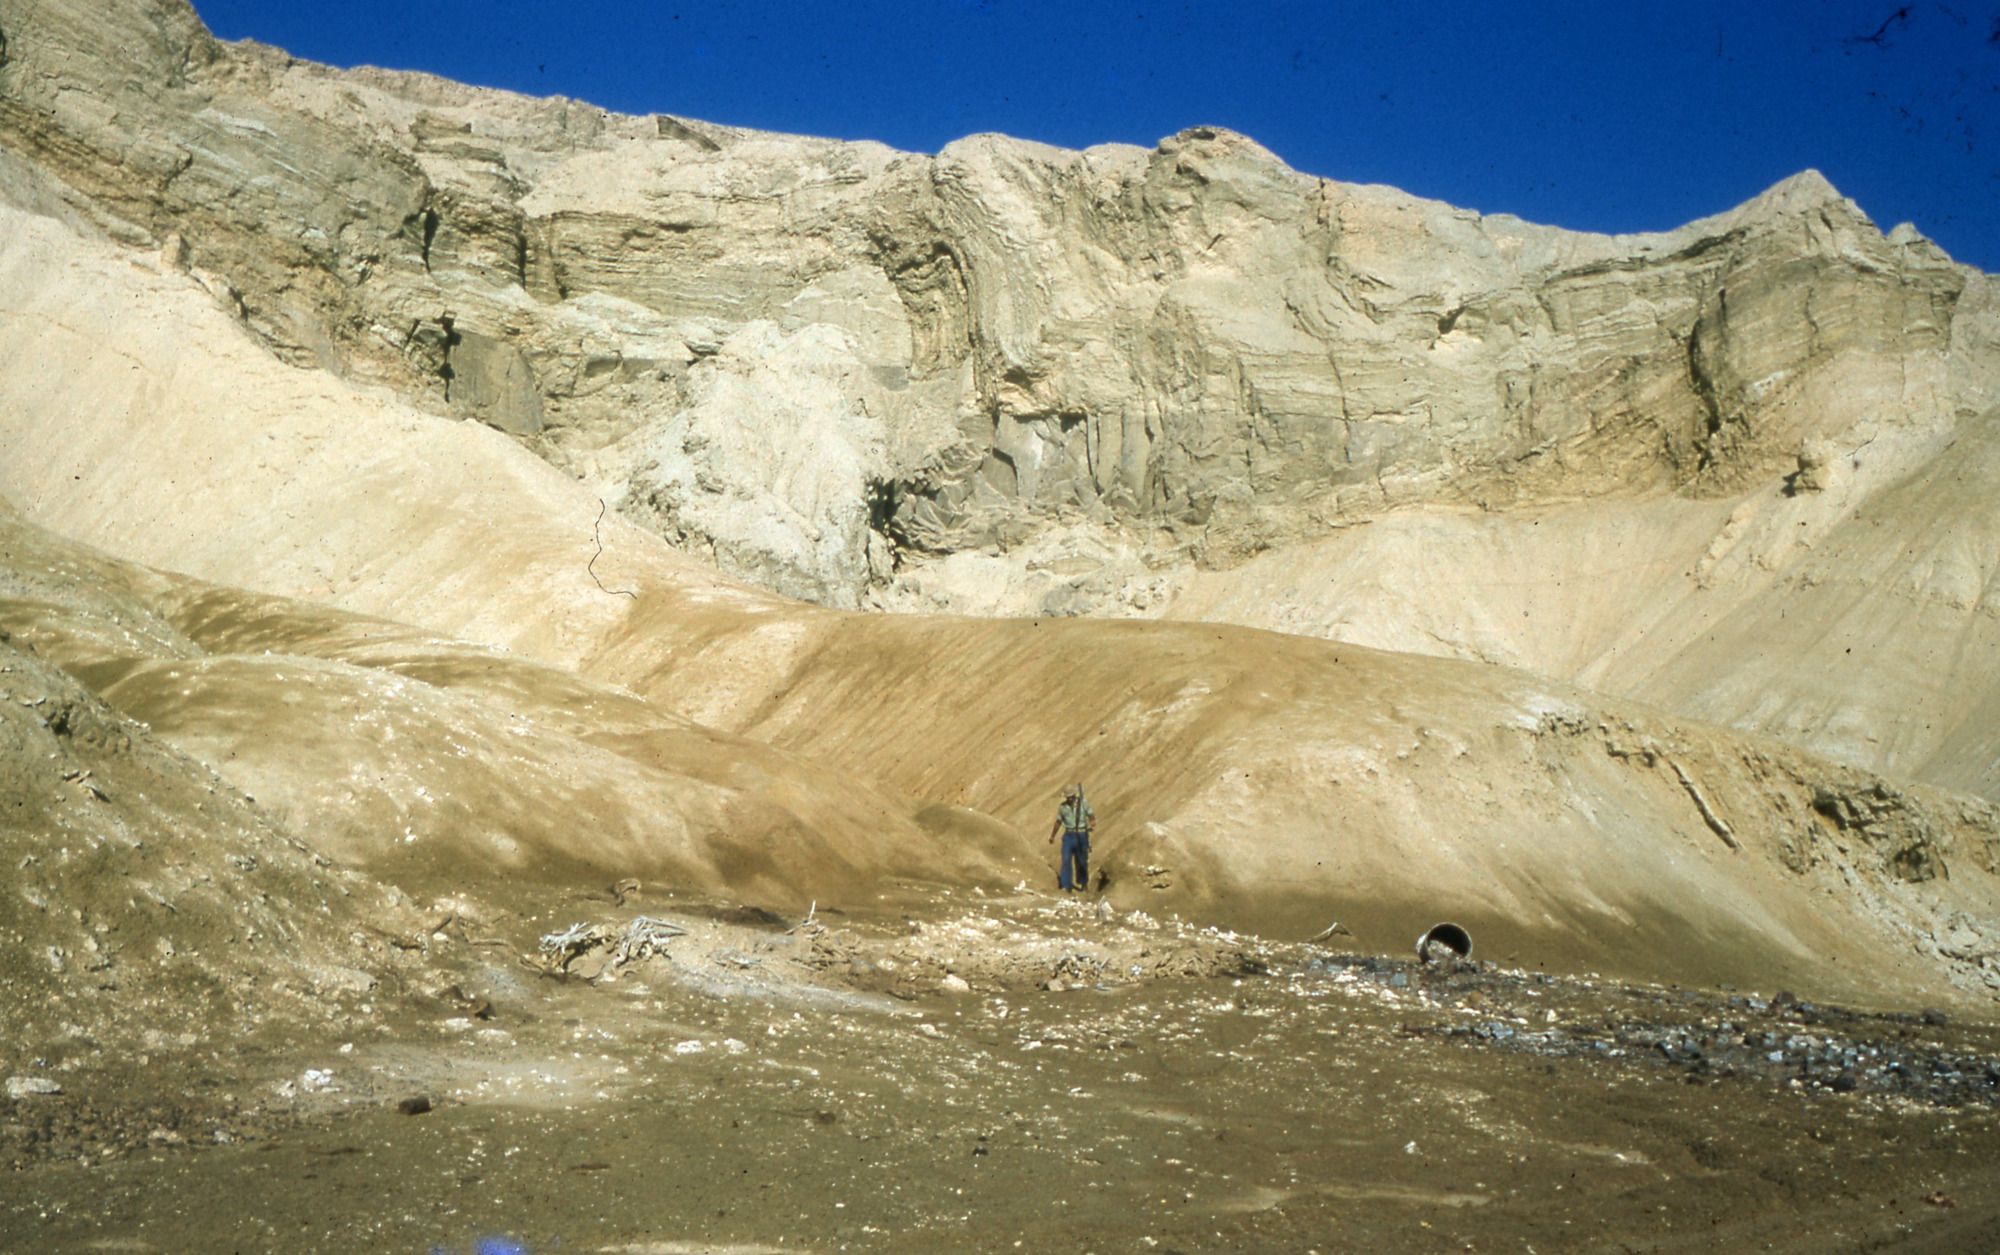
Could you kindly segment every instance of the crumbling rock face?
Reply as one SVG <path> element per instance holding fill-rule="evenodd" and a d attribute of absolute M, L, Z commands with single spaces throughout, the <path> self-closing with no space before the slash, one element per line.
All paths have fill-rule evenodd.
<path fill-rule="evenodd" d="M 924 156 L 465 89 L 420 75 L 329 71 L 254 45 L 217 44 L 183 4 L 27 3 L 10 9 L 0 105 L 0 194 L 18 203 L 63 198 L 122 239 L 183 241 L 188 261 L 281 356 L 390 386 L 429 410 L 490 422 L 591 482 L 618 508 L 769 587 L 848 606 L 941 556 L 1016 548 L 1057 525 L 1087 525 L 1150 564 L 1223 563 L 1397 506 L 1657 490 L 1719 494 L 1786 469 L 1801 443 L 1876 409 L 1946 413 L 1955 404 L 1949 351 L 1964 274 L 1912 232 L 1885 237 L 1815 174 L 1792 179 L 1741 209 L 1667 235 L 1608 238 L 1570 233 L 1295 173 L 1244 137 L 1196 127 L 1147 150 L 1114 145 L 1073 152 L 981 135 Z"/>
<path fill-rule="evenodd" d="M 1950 873 L 1941 848 L 1947 843 L 1939 835 L 1946 828 L 1900 790 L 1879 779 L 1863 787 L 1844 790 L 1823 786 L 1815 790 L 1812 802 L 1814 811 L 1841 836 L 1857 838 L 1877 850 L 1885 868 L 1902 880 L 1918 884 Z M 2000 824 L 1995 823 L 1990 806 L 1982 813 L 1967 809 L 1964 820 L 1984 819 L 1985 840 L 1974 854 L 1988 871 L 1993 870 L 1995 842 L 2000 842 Z"/>

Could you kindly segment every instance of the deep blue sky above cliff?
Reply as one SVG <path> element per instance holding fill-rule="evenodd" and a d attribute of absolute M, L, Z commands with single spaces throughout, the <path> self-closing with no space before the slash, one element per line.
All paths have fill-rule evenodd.
<path fill-rule="evenodd" d="M 1660 230 L 1733 206 L 1799 169 L 1817 168 L 1884 228 L 1908 219 L 1960 260 L 2000 271 L 2000 1 L 1608 4 L 1435 0 L 1422 4 L 1192 2 L 1028 3 L 1023 0 L 821 0 L 817 3 L 441 0 L 304 5 L 266 0 L 194 0 L 217 35 L 255 38 L 316 61 L 424 70 L 474 84 L 574 97 L 627 113 L 663 112 L 770 130 L 872 140 L 929 152 L 962 135 L 990 130 L 1072 147 L 1113 140 L 1147 145 L 1188 125 L 1217 124 L 1249 134 L 1300 170 L 1346 181 L 1380 182 L 1468 207 L 1584 230 Z"/>

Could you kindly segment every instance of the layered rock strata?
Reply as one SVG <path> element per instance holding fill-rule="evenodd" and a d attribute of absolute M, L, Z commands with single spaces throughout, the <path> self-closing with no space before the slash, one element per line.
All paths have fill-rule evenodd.
<path fill-rule="evenodd" d="M 1068 151 L 981 135 L 926 156 L 468 89 L 420 75 L 324 69 L 261 46 L 215 42 L 183 4 L 16 4 L 0 79 L 0 191 L 18 203 L 53 200 L 187 262 L 284 359 L 391 386 L 425 410 L 486 420 L 585 479 L 627 515 L 764 586 L 833 605 L 952 603 L 957 583 L 924 577 L 943 555 L 1014 550 L 1065 523 L 1079 539 L 1043 559 L 1057 577 L 1017 610 L 1133 609 L 1158 599 L 1157 571 L 1220 564 L 1411 503 L 1506 504 L 1660 490 L 1714 497 L 1791 469 L 1799 448 L 1881 410 L 1933 425 L 1972 405 L 1994 367 L 1965 365 L 1955 319 L 1969 275 L 1911 231 L 1883 235 L 1817 175 L 1800 175 L 1736 211 L 1664 235 L 1581 235 L 1293 172 L 1245 137 L 1197 127 L 1157 145 Z"/>

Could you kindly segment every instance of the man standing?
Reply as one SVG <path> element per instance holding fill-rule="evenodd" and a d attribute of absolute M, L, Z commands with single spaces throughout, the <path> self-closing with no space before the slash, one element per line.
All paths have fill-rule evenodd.
<path fill-rule="evenodd" d="M 1049 840 L 1053 844 L 1058 834 L 1063 836 L 1058 872 L 1058 886 L 1064 892 L 1088 890 L 1089 837 L 1094 824 L 1094 813 L 1084 797 L 1081 782 L 1064 786 L 1064 795 Z"/>

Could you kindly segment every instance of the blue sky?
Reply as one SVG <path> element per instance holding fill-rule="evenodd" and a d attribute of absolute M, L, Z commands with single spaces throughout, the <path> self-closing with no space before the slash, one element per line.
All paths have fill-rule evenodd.
<path fill-rule="evenodd" d="M 1029 3 L 1022 0 L 822 0 L 818 3 L 458 0 L 302 4 L 267 0 L 194 0 L 197 10 L 219 36 L 256 38 L 317 61 L 421 69 L 476 84 L 575 97 L 628 113 L 667 112 L 741 126 L 884 142 L 929 152 L 964 134 L 993 130 L 1073 147 L 1113 140 L 1147 145 L 1189 125 L 1218 124 L 1249 134 L 1301 170 L 1341 180 L 1386 183 L 1469 207 L 1583 230 L 1659 230 L 1730 207 L 1799 169 L 1818 168 L 1884 228 L 1908 219 L 1959 259 L 2000 272 L 2000 0 L 1677 3 L 1210 3 Z"/>

